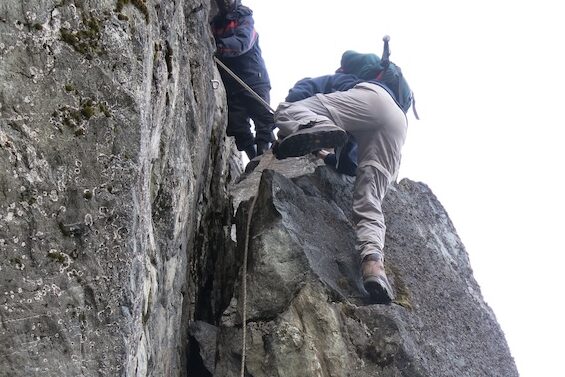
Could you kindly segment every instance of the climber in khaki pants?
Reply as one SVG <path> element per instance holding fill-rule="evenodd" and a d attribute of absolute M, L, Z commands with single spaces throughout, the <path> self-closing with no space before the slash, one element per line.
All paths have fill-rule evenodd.
<path fill-rule="evenodd" d="M 358 251 L 362 262 L 361 267 L 364 287 L 378 303 L 389 303 L 395 298 L 385 272 L 383 251 L 386 227 L 381 205 L 388 187 L 398 172 L 401 156 L 401 149 L 405 141 L 407 129 L 407 119 L 404 112 L 395 101 L 390 91 L 379 82 L 368 80 L 361 80 L 356 75 L 338 73 L 331 75 L 299 81 L 292 90 L 306 90 L 314 93 L 302 100 L 293 103 L 285 102 L 281 103 L 275 112 L 275 122 L 278 129 L 278 139 L 273 148 L 273 152 L 278 159 L 304 155 L 323 148 L 336 148 L 339 154 L 339 147 L 347 141 L 348 133 L 354 136 L 358 144 L 358 165 L 354 190 L 353 203 Z"/>

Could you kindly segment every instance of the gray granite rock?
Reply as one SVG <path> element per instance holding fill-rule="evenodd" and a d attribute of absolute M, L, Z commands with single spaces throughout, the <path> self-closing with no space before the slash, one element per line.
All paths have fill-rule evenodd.
<path fill-rule="evenodd" d="M 318 167 L 311 173 L 302 168 L 316 163 L 310 158 L 270 162 L 266 157 L 254 175 L 249 175 L 231 190 L 236 196 L 249 198 L 241 204 L 249 207 L 253 184 L 244 180 L 260 181 L 251 224 L 247 287 L 247 331 L 246 368 L 249 376 L 356 376 L 450 376 L 519 376 L 502 332 L 492 311 L 484 301 L 473 275 L 466 251 L 444 209 L 426 185 L 405 179 L 391 187 L 384 204 L 387 223 L 386 266 L 398 299 L 389 306 L 372 304 L 362 287 L 357 256 L 354 247 L 354 230 L 351 216 L 352 180 L 337 174 L 328 167 Z M 232 299 L 219 324 L 215 376 L 238 376 L 242 351 L 242 295 L 239 275 Z M 294 168 L 302 174 L 287 174 Z"/>
<path fill-rule="evenodd" d="M 404 180 L 392 188 L 385 201 L 387 221 L 387 267 L 398 298 L 390 307 L 370 304 L 360 283 L 351 213 L 352 178 L 340 176 L 311 157 L 277 161 L 268 154 L 242 174 L 242 166 L 232 141 L 225 137 L 226 112 L 224 91 L 213 63 L 213 43 L 208 27 L 210 3 L 198 1 L 101 0 L 24 1 L 4 0 L 0 3 L 0 276 L 0 376 L 239 376 L 242 326 L 241 278 L 247 217 L 253 197 L 257 196 L 251 228 L 247 288 L 247 376 L 518 376 L 497 319 L 481 296 L 464 248 L 441 204 L 424 184 Z"/>
<path fill-rule="evenodd" d="M 241 162 L 233 162 L 233 144 L 225 139 L 225 95 L 221 86 L 214 90 L 211 79 L 220 79 L 212 58 L 214 50 L 207 22 L 209 3 L 195 0 L 175 1 L 78 1 L 3 0 L 0 4 L 0 254 L 0 376 L 173 376 L 186 374 L 187 330 L 189 321 L 194 315 L 203 276 L 208 276 L 206 260 L 224 227 L 216 213 L 231 215 L 226 184 L 241 172 Z"/>

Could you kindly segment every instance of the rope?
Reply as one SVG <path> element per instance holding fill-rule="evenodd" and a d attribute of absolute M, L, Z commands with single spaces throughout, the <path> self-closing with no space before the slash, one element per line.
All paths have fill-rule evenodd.
<path fill-rule="evenodd" d="M 250 87 L 242 80 L 222 62 L 215 56 L 214 55 L 214 59 L 218 65 L 219 65 L 233 78 L 248 91 L 272 114 L 276 113 L 275 112 L 266 101 L 262 98 Z"/>
<path fill-rule="evenodd" d="M 252 216 L 259 192 L 257 191 L 249 210 L 246 225 L 246 230 L 244 250 L 244 255 L 242 277 L 242 293 L 243 297 L 242 308 L 242 328 L 243 332 L 242 339 L 242 354 L 240 372 L 240 377 L 245 377 L 246 342 L 246 338 L 247 328 L 246 324 L 247 285 L 247 266 L 249 243 L 250 229 Z M 266 101 L 262 98 L 222 62 L 215 56 L 214 57 L 215 62 L 229 74 L 233 78 L 248 91 L 273 115 L 275 112 Z M 274 160 L 274 155 L 271 154 L 270 161 L 268 162 L 263 170 L 268 169 Z"/>
<path fill-rule="evenodd" d="M 243 268 L 242 275 L 242 293 L 243 297 L 242 308 L 242 326 L 243 330 L 242 341 L 242 354 L 240 372 L 240 377 L 245 377 L 246 344 L 246 325 L 247 315 L 246 311 L 247 297 L 247 266 L 250 232 L 251 222 L 254 209 L 259 193 L 259 186 L 251 204 L 247 217 L 244 250 Z M 273 154 L 270 155 L 270 160 L 262 170 L 267 170 L 275 159 Z"/>

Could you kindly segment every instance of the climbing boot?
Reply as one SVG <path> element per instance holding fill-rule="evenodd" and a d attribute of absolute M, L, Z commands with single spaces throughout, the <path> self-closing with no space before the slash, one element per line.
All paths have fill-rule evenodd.
<path fill-rule="evenodd" d="M 364 287 L 371 297 L 374 302 L 380 304 L 390 304 L 395 297 L 391 285 L 390 285 L 385 272 L 383 258 L 378 254 L 370 254 L 365 257 L 362 262 L 361 269 Z"/>
<path fill-rule="evenodd" d="M 342 129 L 334 125 L 327 124 L 315 125 L 312 121 L 308 124 L 303 126 L 294 133 L 289 135 L 279 142 L 275 152 L 277 159 L 283 159 L 289 157 L 295 157 L 302 156 L 323 148 L 335 148 L 345 144 L 348 137 L 346 132 Z"/>
<path fill-rule="evenodd" d="M 255 148 L 255 144 L 252 144 L 250 145 L 244 149 L 244 151 L 247 155 L 250 161 L 251 160 L 257 156 L 257 153 Z"/>

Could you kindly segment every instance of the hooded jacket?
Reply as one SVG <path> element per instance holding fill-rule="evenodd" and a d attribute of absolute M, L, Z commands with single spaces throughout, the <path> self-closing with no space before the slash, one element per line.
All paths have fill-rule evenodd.
<path fill-rule="evenodd" d="M 252 88 L 259 86 L 264 86 L 270 88 L 270 82 L 269 78 L 259 45 L 258 35 L 254 27 L 253 13 L 251 9 L 242 5 L 236 5 L 234 10 L 225 14 L 219 14 L 212 19 L 211 24 L 212 32 L 216 42 L 217 52 L 217 57 L 241 79 Z M 220 70 L 225 87 L 229 94 L 233 94 L 245 89 L 228 74 L 222 70 Z"/>

